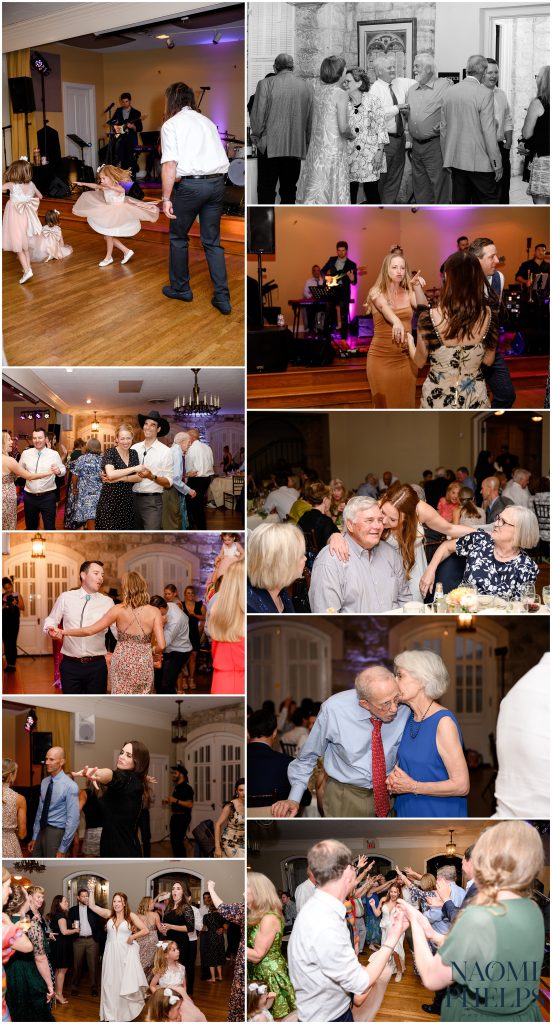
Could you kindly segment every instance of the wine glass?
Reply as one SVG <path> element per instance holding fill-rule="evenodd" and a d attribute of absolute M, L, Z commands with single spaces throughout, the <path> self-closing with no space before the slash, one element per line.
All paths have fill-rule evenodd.
<path fill-rule="evenodd" d="M 544 585 L 542 591 L 542 600 L 543 604 L 546 608 L 550 609 L 550 585 Z"/>

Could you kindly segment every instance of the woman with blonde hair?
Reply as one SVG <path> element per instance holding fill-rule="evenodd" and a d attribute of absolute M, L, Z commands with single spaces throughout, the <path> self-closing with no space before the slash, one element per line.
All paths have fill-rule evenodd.
<path fill-rule="evenodd" d="M 17 494 L 15 482 L 20 477 L 29 482 L 51 476 L 51 470 L 40 473 L 31 473 L 19 464 L 10 454 L 13 447 L 13 440 L 9 431 L 3 429 L 2 434 L 2 530 L 17 530 Z"/>
<path fill-rule="evenodd" d="M 263 523 L 250 534 L 248 541 L 248 571 L 247 612 L 269 612 L 288 613 L 294 611 L 293 603 L 287 592 L 287 587 L 302 576 L 306 560 L 305 537 L 301 530 L 293 523 Z"/>
<path fill-rule="evenodd" d="M 245 683 L 245 578 L 243 562 L 236 562 L 229 566 L 221 580 L 220 587 L 210 605 L 207 627 L 212 643 L 213 672 L 211 694 L 243 694 Z"/>
<path fill-rule="evenodd" d="M 366 371 L 372 397 L 372 403 L 375 408 L 415 408 L 417 370 L 408 353 L 408 341 L 411 337 L 413 313 L 419 305 L 429 305 L 424 294 L 425 281 L 418 271 L 412 275 L 400 247 L 394 247 L 385 257 L 376 281 L 370 290 L 365 305 L 374 318 L 374 335 L 368 353 Z"/>
<path fill-rule="evenodd" d="M 330 481 L 329 485 L 330 496 L 331 500 L 329 513 L 336 526 L 340 527 L 342 523 L 342 517 L 343 511 L 347 502 L 352 495 L 352 491 L 348 491 L 343 481 L 339 478 L 335 478 Z"/>
<path fill-rule="evenodd" d="M 154 908 L 154 898 L 145 895 L 140 902 L 137 909 L 137 913 L 142 923 L 144 928 L 147 928 L 147 935 L 142 936 L 139 941 L 139 950 L 140 962 L 149 983 L 152 976 L 155 956 L 157 950 L 158 932 L 161 922 L 158 912 Z"/>
<path fill-rule="evenodd" d="M 284 919 L 282 905 L 273 883 L 263 874 L 251 871 L 247 876 L 247 891 L 246 895 L 248 911 L 247 947 L 248 981 L 267 984 L 268 990 L 277 994 L 272 1010 L 275 1020 L 284 1018 L 296 1009 L 295 993 L 289 977 L 287 964 L 281 952 L 281 946 L 284 928 Z"/>
<path fill-rule="evenodd" d="M 411 925 L 416 965 L 425 987 L 433 991 L 448 989 L 441 1010 L 441 1021 L 541 1021 L 542 1017 L 538 1002 L 540 978 L 544 955 L 545 933 L 543 914 L 531 897 L 535 880 L 544 867 L 544 854 L 542 841 L 536 829 L 526 821 L 512 821 L 494 823 L 482 833 L 474 846 L 471 858 L 476 894 L 456 917 L 448 935 L 437 935 L 420 912 L 403 900 L 398 901 Z M 434 956 L 428 940 L 438 948 Z"/>
<path fill-rule="evenodd" d="M 133 426 L 127 422 L 123 422 L 118 425 L 115 436 L 116 444 L 105 451 L 102 457 L 101 469 L 104 475 L 102 488 L 96 510 L 96 530 L 132 530 L 134 526 L 134 513 L 132 492 L 133 484 L 143 479 L 137 473 L 139 466 L 139 455 L 132 447 L 135 432 Z"/>
<path fill-rule="evenodd" d="M 26 814 L 27 810 L 26 800 L 21 794 L 14 792 L 13 787 L 17 774 L 18 765 L 12 758 L 4 757 L 2 763 L 2 857 L 20 858 L 22 854 L 19 839 L 24 839 L 27 832 Z"/>
<path fill-rule="evenodd" d="M 158 651 L 163 651 L 165 647 L 163 623 L 160 611 L 149 604 L 150 598 L 146 581 L 140 573 L 131 570 L 122 578 L 122 604 L 114 606 L 100 619 L 88 627 L 59 631 L 65 636 L 90 636 L 104 631 L 115 623 L 117 627 L 117 645 L 112 657 L 110 672 L 112 694 L 145 694 L 153 691 L 154 673 L 152 639 Z"/>

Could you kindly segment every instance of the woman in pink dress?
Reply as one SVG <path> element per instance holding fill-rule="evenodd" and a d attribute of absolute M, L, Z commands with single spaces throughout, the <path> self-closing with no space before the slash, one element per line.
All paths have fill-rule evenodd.
<path fill-rule="evenodd" d="M 245 594 L 244 563 L 237 561 L 230 565 L 221 580 L 220 587 L 211 602 L 208 610 L 207 629 L 212 641 L 213 673 L 211 694 L 243 694 L 245 681 Z"/>
<path fill-rule="evenodd" d="M 33 235 L 29 242 L 30 257 L 32 262 L 46 262 L 63 259 L 71 255 L 73 251 L 72 246 L 64 244 L 60 223 L 60 211 L 53 209 L 45 212 L 45 224 L 39 236 Z"/>
<path fill-rule="evenodd" d="M 123 252 L 122 264 L 126 264 L 134 254 L 133 250 L 126 247 L 120 239 L 124 237 L 132 237 L 140 231 L 142 221 L 156 222 L 160 214 L 156 202 L 144 202 L 127 197 L 126 189 L 132 186 L 131 172 L 111 165 L 102 165 L 98 171 L 98 184 L 78 182 L 80 186 L 94 190 L 92 193 L 82 193 L 73 207 L 73 214 L 85 217 L 93 230 L 105 237 L 107 254 L 98 266 L 105 267 L 113 263 L 113 247 Z"/>
<path fill-rule="evenodd" d="M 11 193 L 4 210 L 2 229 L 2 249 L 16 253 L 24 272 L 18 283 L 23 284 L 33 276 L 30 263 L 29 242 L 30 237 L 41 234 L 42 226 L 38 216 L 39 203 L 42 197 L 32 180 L 32 166 L 26 157 L 22 157 L 11 164 L 5 173 L 2 191 Z"/>

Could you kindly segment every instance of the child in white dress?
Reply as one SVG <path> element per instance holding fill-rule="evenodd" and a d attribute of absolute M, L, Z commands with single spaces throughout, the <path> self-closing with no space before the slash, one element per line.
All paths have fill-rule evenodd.
<path fill-rule="evenodd" d="M 269 992 L 267 984 L 260 984 L 253 982 L 248 985 L 247 992 L 247 1020 L 269 1022 L 275 1020 L 270 1010 L 275 1000 L 276 996 L 275 992 Z"/>
<path fill-rule="evenodd" d="M 52 260 L 61 260 L 71 255 L 73 251 L 72 246 L 64 244 L 60 223 L 60 211 L 53 209 L 45 212 L 45 223 L 39 236 L 33 235 L 29 241 L 30 258 L 32 262 L 48 262 Z"/>
<path fill-rule="evenodd" d="M 219 577 L 223 576 L 230 565 L 245 558 L 245 553 L 243 548 L 239 541 L 239 535 L 236 533 L 221 533 L 220 537 L 222 544 L 221 548 L 215 559 L 213 572 L 207 583 L 215 583 Z"/>
<path fill-rule="evenodd" d="M 131 237 L 139 233 L 142 221 L 156 222 L 159 217 L 159 210 L 156 202 L 144 202 L 128 197 L 124 186 L 130 187 L 132 183 L 131 172 L 112 165 L 101 165 L 98 171 L 98 183 L 76 182 L 81 186 L 95 191 L 91 193 L 82 193 L 73 207 L 73 214 L 85 217 L 92 229 L 103 236 L 106 242 L 106 255 L 98 266 L 105 267 L 113 264 L 113 248 L 115 247 L 124 253 L 120 264 L 125 264 L 134 256 L 134 251 L 124 245 L 120 239 L 124 237 Z"/>
<path fill-rule="evenodd" d="M 157 951 L 154 959 L 153 974 L 150 984 L 150 989 L 153 993 L 159 988 L 169 987 L 181 997 L 182 1001 L 179 1020 L 186 1022 L 205 1022 L 206 1018 L 186 993 L 186 972 L 184 966 L 179 961 L 179 949 L 177 943 L 173 941 L 163 941 L 157 943 Z"/>
<path fill-rule="evenodd" d="M 19 281 L 20 285 L 26 283 L 33 275 L 30 262 L 29 244 L 31 237 L 41 235 L 42 227 L 38 214 L 39 203 L 42 197 L 32 180 L 32 166 L 26 157 L 21 157 L 9 166 L 5 173 L 2 191 L 11 193 L 4 211 L 2 230 L 2 249 L 16 253 L 24 273 Z"/>

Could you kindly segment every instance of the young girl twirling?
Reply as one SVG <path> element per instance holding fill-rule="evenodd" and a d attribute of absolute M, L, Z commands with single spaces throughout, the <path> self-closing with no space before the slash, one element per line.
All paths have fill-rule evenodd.
<path fill-rule="evenodd" d="M 30 257 L 32 262 L 46 262 L 63 259 L 71 255 L 73 251 L 72 246 L 64 244 L 60 223 L 60 211 L 52 209 L 45 212 L 45 223 L 39 236 L 33 235 L 29 240 Z"/>
<path fill-rule="evenodd" d="M 105 267 L 113 263 L 113 247 L 118 248 L 124 254 L 120 264 L 125 264 L 134 256 L 134 251 L 123 244 L 119 238 L 135 236 L 140 230 L 142 221 L 156 222 L 159 216 L 159 210 L 156 203 L 139 201 L 126 196 L 125 185 L 129 186 L 132 181 L 130 171 L 111 165 L 101 165 L 98 169 L 98 183 L 77 182 L 80 186 L 94 190 L 92 193 L 82 193 L 73 207 L 73 213 L 86 218 L 91 228 L 103 236 L 106 242 L 106 255 L 98 266 Z"/>
<path fill-rule="evenodd" d="M 33 236 L 41 234 L 42 226 L 38 216 L 38 207 L 42 196 L 32 181 L 32 166 L 24 155 L 11 164 L 5 172 L 2 191 L 11 193 L 4 211 L 2 230 L 2 249 L 16 253 L 24 273 L 19 281 L 20 285 L 26 283 L 33 275 L 30 263 L 29 246 L 29 239 Z"/>
<path fill-rule="evenodd" d="M 182 998 L 179 1020 L 189 1022 L 206 1022 L 206 1017 L 193 1002 L 186 992 L 186 972 L 184 967 L 179 961 L 179 947 L 174 940 L 157 942 L 157 951 L 155 956 L 153 968 L 154 972 L 150 984 L 150 989 L 153 993 L 160 988 L 164 988 L 168 986 Z"/>

